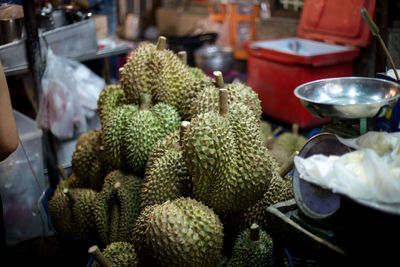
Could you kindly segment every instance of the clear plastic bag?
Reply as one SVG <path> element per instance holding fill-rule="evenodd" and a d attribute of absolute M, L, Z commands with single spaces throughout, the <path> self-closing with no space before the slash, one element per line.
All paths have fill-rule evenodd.
<path fill-rule="evenodd" d="M 38 114 L 36 119 L 38 124 L 43 128 L 51 131 L 53 135 L 61 139 L 73 138 L 75 130 L 82 132 L 87 130 L 86 117 L 93 117 L 97 108 L 97 100 L 101 91 L 105 86 L 105 81 L 81 63 L 55 55 L 49 48 L 46 55 L 46 68 L 41 81 L 42 89 Z"/>

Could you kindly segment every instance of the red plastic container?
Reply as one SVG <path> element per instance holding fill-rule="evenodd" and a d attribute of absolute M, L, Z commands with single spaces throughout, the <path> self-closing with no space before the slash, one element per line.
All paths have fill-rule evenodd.
<path fill-rule="evenodd" d="M 371 15 L 375 12 L 375 0 L 305 0 L 297 32 L 297 37 L 274 40 L 250 42 L 245 45 L 248 52 L 248 83 L 258 94 L 261 101 L 263 113 L 288 123 L 296 123 L 302 128 L 313 127 L 325 122 L 327 120 L 314 117 L 304 108 L 300 101 L 293 93 L 294 89 L 301 84 L 315 80 L 326 78 L 353 76 L 353 61 L 359 54 L 359 46 L 367 46 L 371 39 L 370 31 L 360 15 L 361 8 L 365 7 Z"/>

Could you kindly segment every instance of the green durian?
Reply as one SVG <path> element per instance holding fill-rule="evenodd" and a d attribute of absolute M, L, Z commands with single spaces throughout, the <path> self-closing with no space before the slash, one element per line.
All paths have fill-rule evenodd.
<path fill-rule="evenodd" d="M 269 180 L 265 179 L 277 168 L 276 163 L 268 153 L 262 142 L 259 121 L 248 107 L 241 103 L 233 103 L 228 106 L 228 91 L 220 88 L 221 95 L 220 113 L 210 112 L 201 114 L 192 120 L 184 136 L 184 158 L 193 180 L 193 196 L 212 208 L 218 213 L 233 213 L 246 208 L 254 204 L 268 188 Z"/>
<path fill-rule="evenodd" d="M 95 190 L 99 190 L 102 186 L 107 170 L 111 168 L 103 161 L 105 161 L 104 148 L 102 144 L 102 140 L 101 131 L 96 129 L 84 133 L 78 138 L 75 150 L 72 156 L 72 170 L 76 175 L 82 182 L 86 188 L 90 188 Z"/>
<path fill-rule="evenodd" d="M 264 144 L 268 143 L 267 142 L 268 137 L 271 136 L 272 132 L 272 128 L 270 124 L 269 123 L 265 121 L 261 121 L 261 137 L 263 141 Z"/>
<path fill-rule="evenodd" d="M 138 107 L 135 105 L 123 105 L 116 108 L 109 112 L 109 115 L 102 122 L 102 136 L 104 144 L 104 149 L 108 156 L 111 158 L 114 165 L 119 168 L 125 169 L 126 167 L 124 164 L 125 161 L 122 154 L 123 145 L 124 141 L 124 137 L 128 121 L 138 113 Z"/>
<path fill-rule="evenodd" d="M 203 77 L 205 78 L 198 79 L 191 84 L 188 88 L 186 92 L 183 97 L 181 108 L 181 114 L 183 119 L 185 120 L 189 120 L 193 117 L 192 113 L 195 113 L 198 105 L 194 100 L 196 99 L 197 95 L 208 87 L 216 88 L 215 87 L 215 81 L 212 79 L 208 77 Z"/>
<path fill-rule="evenodd" d="M 127 121 L 123 144 L 123 157 L 126 164 L 130 170 L 139 175 L 143 175 L 149 154 L 156 142 L 171 132 L 178 129 L 180 124 L 180 118 L 178 112 L 171 106 L 161 103 L 157 104 L 150 108 L 151 96 L 149 95 L 142 95 L 140 109 L 140 111 L 138 112 Z"/>
<path fill-rule="evenodd" d="M 64 180 L 59 182 L 56 187 L 56 191 L 54 192 L 63 192 L 64 189 L 83 188 L 86 186 L 81 180 L 80 178 L 75 175 L 75 173 L 72 173 L 68 178 Z"/>
<path fill-rule="evenodd" d="M 52 226 L 55 231 L 60 235 L 66 237 L 76 237 L 79 232 L 76 226 L 74 221 L 72 209 L 73 203 L 71 199 L 62 191 L 56 191 L 49 201 L 48 209 Z M 76 194 L 76 189 L 71 189 L 69 190 L 72 194 Z"/>
<path fill-rule="evenodd" d="M 217 70 L 214 74 L 216 82 L 214 86 L 207 86 L 197 94 L 192 104 L 189 112 L 190 116 L 190 119 L 194 118 L 198 115 L 204 113 L 213 111 L 214 112 L 218 112 L 219 104 L 219 88 L 226 88 L 229 92 L 229 104 L 236 103 L 242 103 L 248 107 L 254 114 L 257 119 L 261 118 L 262 111 L 261 108 L 260 101 L 257 94 L 249 87 L 241 83 L 224 84 L 223 80 L 222 73 Z"/>
<path fill-rule="evenodd" d="M 250 228 L 242 232 L 237 238 L 235 244 L 233 248 L 232 255 L 226 267 L 237 267 L 270 266 L 274 266 L 273 251 L 273 241 L 271 237 L 265 232 L 259 229 L 259 226 L 256 224 L 252 224 Z"/>
<path fill-rule="evenodd" d="M 99 192 L 95 212 L 95 218 L 97 231 L 100 239 L 104 244 L 109 244 L 113 242 L 124 241 L 129 241 L 131 237 L 131 231 L 139 214 L 140 208 L 140 193 L 142 189 L 142 180 L 135 176 L 126 174 L 121 171 L 117 170 L 108 174 L 104 181 L 102 190 Z"/>
<path fill-rule="evenodd" d="M 98 112 L 100 120 L 103 124 L 103 121 L 108 114 L 116 108 L 128 103 L 127 99 L 125 95 L 125 92 L 122 90 L 120 85 L 107 85 L 101 92 L 98 99 L 97 103 L 98 107 Z"/>
<path fill-rule="evenodd" d="M 200 79 L 202 79 L 206 77 L 206 76 L 202 70 L 200 68 L 196 67 L 192 67 L 188 66 L 187 61 L 187 55 L 186 51 L 181 51 L 177 53 L 179 58 L 185 66 L 187 66 L 188 69 L 190 74 L 193 81 L 194 82 Z"/>
<path fill-rule="evenodd" d="M 141 206 L 143 208 L 149 205 L 161 204 L 168 200 L 174 200 L 180 197 L 190 196 L 191 192 L 191 178 L 185 165 L 183 160 L 182 149 L 180 141 L 180 134 L 185 128 L 187 122 L 183 122 L 181 126 L 181 130 L 174 131 L 159 141 L 154 147 L 150 153 L 149 159 L 147 163 L 146 172 L 142 193 L 142 201 Z"/>
<path fill-rule="evenodd" d="M 125 242 L 113 242 L 106 247 L 101 254 L 101 252 L 97 246 L 92 246 L 88 251 L 95 259 L 91 266 L 94 267 L 101 267 L 105 265 L 115 267 L 134 267 L 138 265 L 138 260 L 133 245 L 129 243 Z"/>
<path fill-rule="evenodd" d="M 307 141 L 305 137 L 295 134 L 287 132 L 280 134 L 276 140 L 275 139 L 274 145 L 280 146 L 284 148 L 290 155 L 294 153 L 296 151 L 300 151 L 301 149 Z"/>
<path fill-rule="evenodd" d="M 97 194 L 94 190 L 88 189 L 79 189 L 76 195 L 75 199 L 76 199 L 73 203 L 72 209 L 74 218 L 76 225 L 80 232 L 79 236 L 85 238 L 94 238 L 96 230 L 95 221 L 95 210 L 97 198 Z"/>
<path fill-rule="evenodd" d="M 212 210 L 200 202 L 189 198 L 182 198 L 172 201 L 168 201 L 160 205 L 155 206 L 148 218 L 145 229 L 145 247 L 149 250 L 149 254 L 156 259 L 160 266 L 214 266 L 221 258 L 221 252 L 223 241 L 223 226 L 218 217 Z"/>

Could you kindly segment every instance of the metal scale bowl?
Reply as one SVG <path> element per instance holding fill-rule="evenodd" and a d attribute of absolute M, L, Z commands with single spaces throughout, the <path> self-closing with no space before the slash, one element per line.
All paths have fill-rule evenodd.
<path fill-rule="evenodd" d="M 336 78 L 324 79 L 306 83 L 296 88 L 294 93 L 308 110 L 313 115 L 322 118 L 330 118 L 337 121 L 340 119 L 360 119 L 360 135 L 364 134 L 367 130 L 366 123 L 368 118 L 378 118 L 384 115 L 388 109 L 392 108 L 400 96 L 400 86 L 396 83 L 385 80 L 373 78 L 353 77 L 347 77 L 343 78 Z M 295 166 L 293 176 L 293 191 L 296 202 L 299 208 L 304 214 L 313 219 L 322 219 L 327 218 L 335 213 L 340 207 L 340 196 L 327 189 L 322 188 L 317 185 L 312 184 L 300 178 L 298 171 Z M 307 142 L 299 153 L 299 156 L 305 158 L 314 154 L 335 155 L 341 155 L 350 151 L 348 147 L 340 143 L 334 134 L 330 133 L 323 133 L 313 137 Z"/>

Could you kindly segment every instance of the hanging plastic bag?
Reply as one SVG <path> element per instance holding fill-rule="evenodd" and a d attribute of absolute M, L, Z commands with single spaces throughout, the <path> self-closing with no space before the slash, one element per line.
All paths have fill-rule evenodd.
<path fill-rule="evenodd" d="M 46 68 L 41 81 L 42 87 L 42 94 L 40 99 L 38 115 L 36 119 L 38 124 L 43 128 L 51 131 L 53 135 L 61 139 L 70 138 L 74 136 L 75 131 L 82 132 L 87 130 L 86 117 L 92 117 L 97 109 L 97 100 L 101 91 L 105 86 L 105 81 L 81 63 L 55 55 L 49 48 L 46 55 Z"/>

